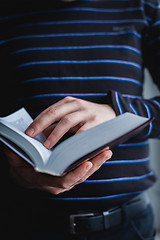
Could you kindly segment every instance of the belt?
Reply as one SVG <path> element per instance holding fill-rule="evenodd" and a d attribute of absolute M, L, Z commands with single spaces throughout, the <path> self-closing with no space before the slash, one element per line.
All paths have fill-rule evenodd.
<path fill-rule="evenodd" d="M 150 203 L 148 195 L 145 193 L 143 193 L 124 204 L 120 207 L 113 208 L 106 211 L 104 211 L 100 213 L 91 213 L 93 212 L 87 213 L 77 214 L 73 214 L 69 216 L 70 233 L 73 234 L 89 233 L 90 232 L 102 231 L 107 230 L 115 226 L 119 225 L 123 223 L 124 215 L 124 211 L 126 212 L 128 220 L 132 219 L 145 210 L 149 204 Z"/>
<path fill-rule="evenodd" d="M 147 193 L 143 193 L 133 198 L 129 201 L 120 206 L 109 209 L 105 211 L 87 212 L 70 212 L 70 210 L 62 209 L 61 211 L 54 209 L 47 205 L 45 210 L 45 207 L 41 207 L 41 210 L 32 205 L 30 209 L 22 205 L 22 210 L 20 205 L 18 205 L 18 210 L 14 207 L 10 209 L 10 219 L 7 218 L 7 223 L 9 222 L 13 229 L 16 229 L 18 224 L 20 230 L 26 231 L 30 230 L 39 231 L 43 228 L 43 231 L 61 232 L 62 231 L 66 234 L 74 234 L 93 233 L 97 231 L 102 231 L 110 229 L 116 226 L 121 225 L 126 222 L 136 217 L 147 208 L 150 202 L 149 198 Z M 15 216 L 18 217 L 15 223 Z M 28 223 L 30 227 L 28 228 Z"/>

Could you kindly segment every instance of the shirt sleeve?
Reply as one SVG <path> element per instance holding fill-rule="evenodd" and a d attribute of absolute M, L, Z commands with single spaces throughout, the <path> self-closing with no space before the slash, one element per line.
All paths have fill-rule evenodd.
<path fill-rule="evenodd" d="M 140 116 L 142 116 L 150 118 L 154 117 L 154 121 L 150 123 L 150 124 L 145 130 L 141 132 L 138 137 L 142 139 L 147 138 L 158 138 L 160 135 L 160 96 L 157 96 L 151 99 L 146 99 L 139 97 L 129 96 L 125 96 L 118 92 L 114 91 L 110 91 L 110 98 L 116 113 L 118 115 L 122 114 L 126 112 L 130 112 Z M 143 39 L 143 55 L 144 67 L 148 69 L 156 85 L 160 88 L 160 4 L 158 0 L 156 1 L 147 1 L 146 8 L 146 17 L 148 21 L 149 25 L 148 30 L 147 30 Z"/>

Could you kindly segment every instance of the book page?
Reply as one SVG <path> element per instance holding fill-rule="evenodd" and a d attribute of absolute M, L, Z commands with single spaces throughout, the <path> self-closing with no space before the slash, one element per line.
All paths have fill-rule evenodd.
<path fill-rule="evenodd" d="M 22 108 L 16 112 L 6 117 L 0 118 L 0 121 L 5 125 L 17 132 L 30 142 L 37 148 L 41 155 L 43 161 L 45 165 L 47 161 L 51 154 L 52 150 L 49 150 L 44 147 L 43 144 L 46 138 L 45 137 L 43 133 L 41 133 L 35 137 L 33 138 L 30 137 L 25 134 L 25 131 L 30 124 L 31 124 L 33 120 L 31 117 L 24 108 Z"/>
<path fill-rule="evenodd" d="M 150 120 L 148 118 L 140 117 L 136 115 L 129 113 L 125 113 L 109 121 L 103 123 L 85 131 L 71 137 L 65 141 L 59 144 L 54 150 L 46 166 L 46 171 L 51 172 L 53 168 L 55 172 L 61 174 L 73 165 L 72 164 L 76 162 L 79 163 L 85 160 L 89 157 L 93 157 L 94 156 L 105 148 L 107 147 L 111 148 L 126 140 L 139 130 L 139 128 L 148 124 Z"/>
<path fill-rule="evenodd" d="M 6 122 L 10 124 L 14 127 L 21 131 L 21 132 L 25 133 L 25 131 L 29 125 L 33 122 L 33 119 L 31 117 L 24 108 L 21 109 L 14 113 L 9 115 L 9 116 L 1 118 L 0 117 L 0 122 L 1 120 Z M 45 139 L 46 139 L 43 133 L 41 133 L 34 138 L 35 139 L 39 141 L 39 142 L 44 143 Z"/>

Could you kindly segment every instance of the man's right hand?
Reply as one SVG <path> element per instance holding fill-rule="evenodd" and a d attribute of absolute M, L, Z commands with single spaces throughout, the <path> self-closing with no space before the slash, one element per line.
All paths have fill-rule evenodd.
<path fill-rule="evenodd" d="M 38 189 L 44 191 L 46 191 L 52 194 L 56 195 L 63 192 L 68 191 L 78 184 L 84 181 L 102 166 L 103 163 L 111 158 L 112 154 L 111 150 L 106 150 L 95 157 L 89 161 L 87 161 L 82 164 L 78 167 L 70 172 L 64 175 L 59 177 L 37 172 L 36 172 L 32 166 L 28 164 L 25 160 L 21 159 L 18 155 L 8 148 L 6 146 L 5 151 L 5 153 L 7 157 L 10 167 L 10 173 L 11 177 L 16 184 L 29 189 Z"/>

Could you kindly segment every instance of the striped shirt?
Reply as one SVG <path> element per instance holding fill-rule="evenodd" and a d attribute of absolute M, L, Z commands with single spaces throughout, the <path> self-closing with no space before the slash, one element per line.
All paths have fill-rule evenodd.
<path fill-rule="evenodd" d="M 98 103 L 111 104 L 118 115 L 128 112 L 147 117 L 155 117 L 154 121 L 137 136 L 113 149 L 113 157 L 88 179 L 71 190 L 62 194 L 55 196 L 28 190 L 18 192 L 20 198 L 30 198 L 34 197 L 48 201 L 54 202 L 55 206 L 68 206 L 98 208 L 112 207 L 127 200 L 152 186 L 156 178 L 150 167 L 150 162 L 148 138 L 158 138 L 160 134 L 160 96 L 152 99 L 143 99 L 144 68 L 148 68 L 156 84 L 160 86 L 159 80 L 160 76 L 160 3 L 156 0 L 79 0 L 72 2 L 53 1 L 45 0 L 32 3 L 21 6 L 20 1 L 15 7 L 15 3 L 9 4 L 10 8 L 4 3 L 0 11 L 0 44 L 1 68 L 4 84 L 1 88 L 1 97 L 4 104 L 1 109 L 1 116 L 7 112 L 23 106 L 34 118 L 43 110 L 52 104 L 67 96 L 71 96 Z M 8 101 L 9 95 L 11 99 L 8 107 Z"/>

